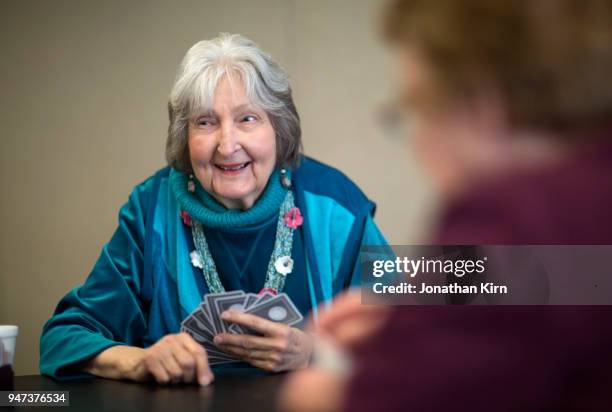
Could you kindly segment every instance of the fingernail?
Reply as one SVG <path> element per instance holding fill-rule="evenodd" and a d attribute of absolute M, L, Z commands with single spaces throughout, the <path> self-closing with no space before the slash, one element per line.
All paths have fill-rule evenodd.
<path fill-rule="evenodd" d="M 219 335 L 217 335 L 213 338 L 213 342 L 216 344 L 220 344 L 223 343 L 223 337 Z"/>
<path fill-rule="evenodd" d="M 211 373 L 207 373 L 200 376 L 199 381 L 200 385 L 203 386 L 207 386 L 213 381 L 214 377 Z"/>
<path fill-rule="evenodd" d="M 221 314 L 221 318 L 225 320 L 229 319 L 231 317 L 231 313 L 227 311 L 226 311 Z"/>

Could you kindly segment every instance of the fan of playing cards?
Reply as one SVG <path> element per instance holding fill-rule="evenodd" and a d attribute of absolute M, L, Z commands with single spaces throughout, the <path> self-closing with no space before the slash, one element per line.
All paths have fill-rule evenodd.
<path fill-rule="evenodd" d="M 227 310 L 232 310 L 259 316 L 268 320 L 278 322 L 292 326 L 302 321 L 303 317 L 291 300 L 285 293 L 277 295 L 267 292 L 261 295 L 250 293 L 246 294 L 241 290 L 215 294 L 207 294 L 202 302 L 181 324 L 181 331 L 189 334 L 199 343 L 205 347 L 210 365 L 233 362 L 240 362 L 241 360 L 223 351 L 213 343 L 214 336 L 224 332 L 240 334 L 258 334 L 238 324 L 228 323 L 220 318 L 221 313 Z"/>

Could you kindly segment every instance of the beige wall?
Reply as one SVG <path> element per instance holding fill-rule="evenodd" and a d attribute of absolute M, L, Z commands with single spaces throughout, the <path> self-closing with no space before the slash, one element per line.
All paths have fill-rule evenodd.
<path fill-rule="evenodd" d="M 39 333 L 57 302 L 68 290 L 83 281 L 115 227 L 117 212 L 133 186 L 162 166 L 166 124 L 165 103 L 178 63 L 189 45 L 222 31 L 242 33 L 252 38 L 280 61 L 290 74 L 298 108 L 303 120 L 305 152 L 346 172 L 379 206 L 376 220 L 392 243 L 418 241 L 426 221 L 427 194 L 403 142 L 385 137 L 376 121 L 376 109 L 390 97 L 385 52 L 375 36 L 374 21 L 378 0 L 339 0 L 107 1 L 23 1 L 2 3 L 0 14 L 0 131 L 0 190 L 0 324 L 17 324 L 20 328 L 16 361 L 17 374 L 37 373 Z"/>

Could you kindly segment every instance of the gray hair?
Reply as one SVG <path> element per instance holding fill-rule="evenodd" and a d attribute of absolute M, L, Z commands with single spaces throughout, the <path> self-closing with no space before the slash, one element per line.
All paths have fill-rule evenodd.
<path fill-rule="evenodd" d="M 240 35 L 222 33 L 217 38 L 198 42 L 189 49 L 182 61 L 170 94 L 168 106 L 169 120 L 168 135 L 166 145 L 166 158 L 169 165 L 185 173 L 191 173 L 192 169 L 188 149 L 188 129 L 190 119 L 202 113 L 210 112 L 213 106 L 215 90 L 220 80 L 226 75 L 238 73 L 244 85 L 246 93 L 251 101 L 266 111 L 276 134 L 276 167 L 294 167 L 298 165 L 302 148 L 300 120 L 293 101 L 287 74 L 269 55 L 264 52 L 251 40 Z"/>

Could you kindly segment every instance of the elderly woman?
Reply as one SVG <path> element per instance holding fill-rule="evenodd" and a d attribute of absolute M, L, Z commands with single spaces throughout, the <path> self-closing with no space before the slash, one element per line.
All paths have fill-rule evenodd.
<path fill-rule="evenodd" d="M 214 379 L 204 349 L 187 333 L 178 333 L 182 320 L 198 306 L 205 294 L 232 290 L 286 292 L 304 316 L 345 288 L 359 282 L 357 254 L 361 244 L 384 244 L 384 239 L 372 220 L 375 206 L 345 175 L 330 167 L 301 155 L 301 129 L 286 73 L 250 40 L 237 35 L 222 35 L 216 39 L 196 43 L 185 55 L 170 95 L 166 154 L 169 165 L 135 187 L 127 203 L 120 210 L 118 227 L 84 284 L 71 291 L 62 299 L 42 332 L 40 372 L 59 379 L 96 376 L 140 381 L 153 378 L 159 383 L 196 381 L 205 386 Z M 305 367 L 311 355 L 311 337 L 300 329 L 246 314 L 228 312 L 228 320 L 258 331 L 260 335 L 218 334 L 214 344 L 245 361 L 242 371 L 256 370 L 279 371 Z M 281 256 L 293 263 L 290 273 L 279 273 L 277 262 Z"/>

